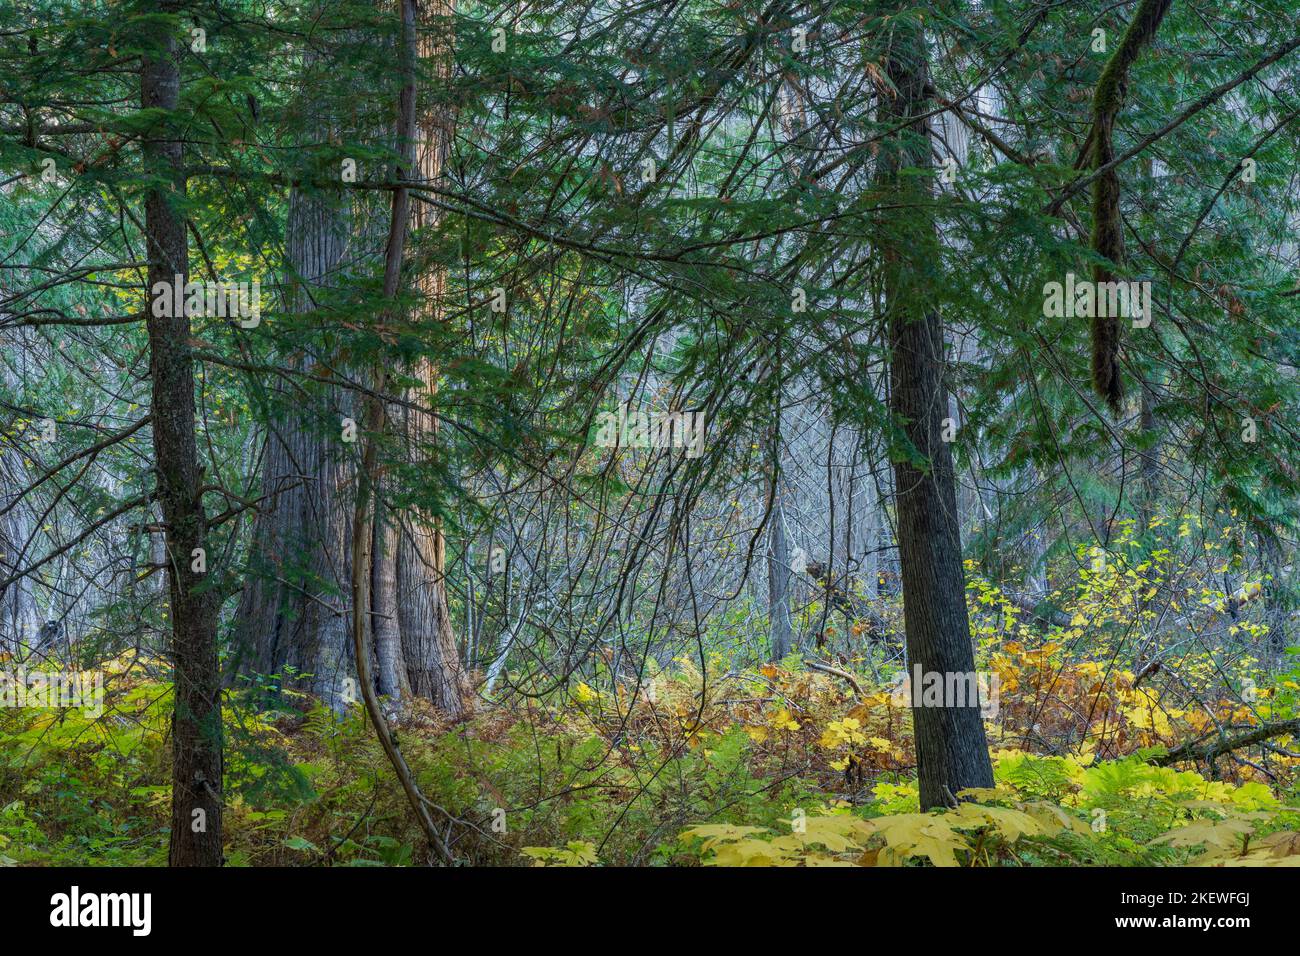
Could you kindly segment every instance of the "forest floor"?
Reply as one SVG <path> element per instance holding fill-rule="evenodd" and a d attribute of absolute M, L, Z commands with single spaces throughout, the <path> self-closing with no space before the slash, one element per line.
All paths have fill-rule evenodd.
<path fill-rule="evenodd" d="M 1215 728 L 1210 715 L 1176 708 L 1128 671 L 1067 658 L 1060 644 L 1007 642 L 987 660 L 1000 683 L 997 715 L 986 720 L 998 783 L 952 811 L 918 814 L 910 715 L 895 683 L 849 682 L 796 664 L 736 671 L 683 659 L 635 684 L 609 676 L 537 700 L 518 695 L 454 725 L 414 702 L 397 725 L 398 740 L 450 838 L 457 860 L 478 865 L 1300 865 L 1300 816 L 1296 786 L 1300 757 L 1277 745 L 1264 762 L 1229 753 L 1215 762 L 1215 780 L 1189 767 L 1160 766 L 1160 755 Z M 103 713 L 25 708 L 0 709 L 0 865 L 164 864 L 169 814 L 171 692 L 161 662 L 124 658 L 109 663 Z M 225 851 L 231 865 L 397 865 L 426 862 L 423 839 L 361 708 L 338 716 L 306 694 L 247 687 L 227 694 Z M 1260 726 L 1259 705 L 1248 714 L 1226 701 L 1214 717 L 1225 725 Z"/>

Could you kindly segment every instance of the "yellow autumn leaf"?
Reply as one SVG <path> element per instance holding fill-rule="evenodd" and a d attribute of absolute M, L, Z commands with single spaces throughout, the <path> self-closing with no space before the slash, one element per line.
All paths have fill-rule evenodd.
<path fill-rule="evenodd" d="M 802 845 L 815 844 L 823 845 L 832 852 L 842 852 L 852 849 L 860 849 L 873 831 L 866 821 L 849 815 L 807 817 L 800 827 L 787 837 L 779 838 L 783 841 L 790 840 Z"/>
<path fill-rule="evenodd" d="M 771 726 L 779 730 L 795 731 L 799 729 L 800 725 L 792 716 L 786 708 L 782 708 L 771 718 Z"/>
<path fill-rule="evenodd" d="M 774 847 L 770 842 L 754 839 L 747 839 L 725 844 L 718 849 L 711 860 L 706 861 L 706 865 L 730 867 L 771 866 L 778 865 L 789 855 L 780 847 Z"/>
<path fill-rule="evenodd" d="M 986 806 L 970 803 L 963 803 L 959 808 L 948 815 L 957 819 L 955 826 L 970 825 L 991 825 L 1004 835 L 1009 842 L 1015 842 L 1023 836 L 1035 836 L 1044 834 L 1044 828 L 1040 822 L 1028 814 L 1018 810 L 1001 807 Z"/>
<path fill-rule="evenodd" d="M 911 813 L 873 819 L 866 822 L 873 831 L 882 835 L 890 852 L 898 858 L 913 857 L 927 857 L 936 867 L 955 867 L 959 865 L 955 854 L 957 850 L 969 850 L 970 846 L 962 835 L 941 817 L 920 813 Z"/>
<path fill-rule="evenodd" d="M 679 839 L 686 843 L 692 839 L 700 839 L 704 841 L 701 848 L 702 852 L 707 852 L 720 842 L 739 840 L 746 838 L 754 834 L 770 832 L 765 827 L 744 826 L 729 824 L 705 824 L 688 829 L 680 834 Z"/>
<path fill-rule="evenodd" d="M 1253 823 L 1240 819 L 1230 819 L 1219 821 L 1203 819 L 1168 832 L 1154 839 L 1152 843 L 1167 843 L 1172 846 L 1181 847 L 1190 847 L 1203 844 L 1221 851 L 1226 850 L 1240 849 L 1243 844 L 1243 838 L 1254 831 Z"/>

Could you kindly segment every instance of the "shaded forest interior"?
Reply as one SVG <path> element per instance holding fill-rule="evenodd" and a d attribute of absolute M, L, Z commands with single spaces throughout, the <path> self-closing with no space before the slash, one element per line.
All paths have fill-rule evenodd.
<path fill-rule="evenodd" d="M 1300 623 L 1295 567 L 1300 525 L 1300 11 L 1293 0 L 1248 3 L 839 0 L 523 0 L 13 0 L 0 8 L 0 865 L 724 865 L 1005 866 L 1294 864 L 1300 855 Z"/>

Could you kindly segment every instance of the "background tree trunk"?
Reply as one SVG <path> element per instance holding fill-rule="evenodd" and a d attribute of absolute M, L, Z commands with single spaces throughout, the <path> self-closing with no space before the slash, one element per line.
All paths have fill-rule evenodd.
<path fill-rule="evenodd" d="M 782 660 L 791 651 L 793 630 L 789 599 L 789 588 L 791 576 L 790 561 L 779 476 L 774 476 L 774 497 L 770 519 L 768 563 L 769 579 L 769 611 L 770 651 L 771 659 L 775 662 Z"/>
<path fill-rule="evenodd" d="M 31 538 L 35 526 L 29 507 L 23 502 L 16 501 L 18 492 L 11 493 L 9 489 L 20 489 L 26 486 L 27 470 L 20 455 L 7 447 L 0 453 L 0 524 L 0 580 L 7 580 L 22 568 L 24 544 Z M 0 653 L 8 653 L 21 661 L 35 644 L 40 630 L 41 620 L 31 582 L 27 577 L 21 577 L 0 590 Z"/>
<path fill-rule="evenodd" d="M 343 392 L 334 389 L 335 422 L 323 421 L 320 431 L 313 431 L 299 418 L 289 417 L 273 426 L 267 439 L 262 467 L 262 495 L 272 496 L 255 521 L 250 556 L 252 568 L 238 608 L 235 641 L 238 654 L 257 672 L 281 675 L 287 667 L 309 675 L 303 685 L 338 710 L 350 696 L 344 683 L 354 670 L 344 602 L 350 564 L 350 522 L 347 487 L 353 480 L 354 467 L 343 453 L 337 438 L 342 417 L 352 417 L 351 402 Z M 308 194 L 296 188 L 291 192 L 287 229 L 287 262 L 297 281 L 287 306 L 302 316 L 316 310 L 319 290 L 335 283 L 349 243 L 349 212 L 346 200 L 328 193 Z M 330 133 L 329 122 L 322 122 L 315 138 L 326 139 Z M 308 86 L 323 62 L 307 65 Z M 306 372 L 312 361 L 304 356 L 296 365 Z"/>
<path fill-rule="evenodd" d="M 404 654 L 401 622 L 403 601 L 398 580 L 398 557 L 401 553 L 400 515 L 386 513 L 381 506 L 376 509 L 379 518 L 375 521 L 372 568 L 372 600 L 376 613 L 370 618 L 377 665 L 377 684 L 379 692 L 397 702 L 412 692 Z"/>

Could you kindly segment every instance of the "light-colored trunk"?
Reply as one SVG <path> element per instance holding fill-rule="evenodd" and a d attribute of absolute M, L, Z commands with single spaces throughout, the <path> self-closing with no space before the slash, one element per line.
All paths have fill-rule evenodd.
<path fill-rule="evenodd" d="M 789 591 L 791 574 L 788 544 L 785 526 L 784 509 L 779 479 L 774 479 L 776 485 L 770 520 L 768 563 L 769 595 L 769 648 L 772 661 L 780 661 L 791 651 L 793 640 L 793 628 L 790 609 Z"/>
<path fill-rule="evenodd" d="M 401 600 L 398 582 L 398 562 L 400 535 L 395 516 L 375 522 L 372 579 L 372 599 L 377 610 L 371 621 L 377 667 L 377 684 L 379 693 L 399 702 L 411 692 L 403 651 L 402 629 L 399 625 Z M 376 509 L 382 514 L 384 509 L 380 506 Z"/>
<path fill-rule="evenodd" d="M 461 716 L 468 708 L 468 686 L 458 654 L 447 597 L 446 576 L 446 541 L 441 518 L 416 512 L 404 516 L 396 554 L 397 618 L 411 691 L 434 702 L 452 717 Z M 454 116 L 448 109 L 423 102 L 417 118 L 416 180 L 434 182 L 441 180 L 454 129 Z M 448 19 L 455 8 L 451 2 L 426 4 L 422 12 L 424 30 L 420 38 L 420 54 L 426 73 L 442 81 L 451 75 L 451 47 Z M 423 303 L 423 321 L 442 322 L 446 275 L 439 269 L 430 269 L 416 279 Z M 432 449 L 438 441 L 438 422 L 434 415 L 411 409 L 404 418 L 411 448 Z M 433 364 L 423 359 L 415 372 L 420 385 L 409 392 L 407 398 L 419 408 L 432 407 L 436 399 L 439 373 Z M 416 200 L 411 211 L 411 225 L 416 232 L 436 226 L 439 216 L 433 207 Z"/>
<path fill-rule="evenodd" d="M 26 471 L 19 456 L 6 449 L 0 456 L 0 479 L 3 483 L 3 490 L 0 494 L 0 508 L 6 511 L 0 518 L 0 580 L 6 580 L 16 573 L 23 562 L 21 552 L 25 542 L 30 539 L 35 526 L 26 504 L 14 502 L 19 490 L 24 487 Z M 22 576 L 0 591 L 0 651 L 21 659 L 35 642 L 41 623 L 30 581 Z"/>

